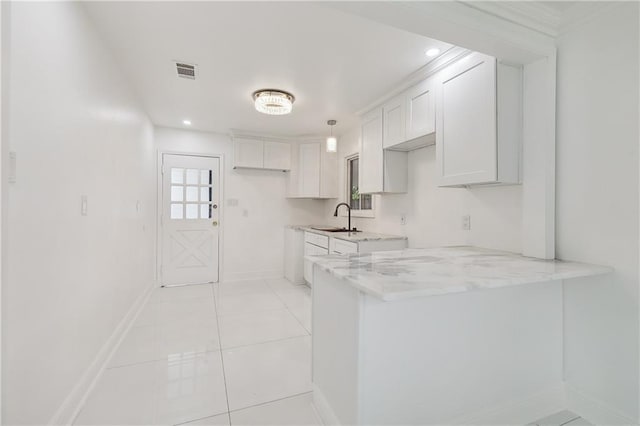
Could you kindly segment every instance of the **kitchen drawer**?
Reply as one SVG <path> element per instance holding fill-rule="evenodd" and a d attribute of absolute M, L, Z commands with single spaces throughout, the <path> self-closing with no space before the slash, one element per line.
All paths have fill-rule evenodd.
<path fill-rule="evenodd" d="M 353 242 L 349 242 L 333 238 L 330 241 L 330 250 L 331 254 L 343 254 L 358 253 L 358 244 Z"/>
<path fill-rule="evenodd" d="M 329 238 L 326 236 L 317 234 L 310 232 L 305 232 L 305 243 L 310 243 L 315 245 L 321 247 L 328 249 L 329 247 Z"/>
<path fill-rule="evenodd" d="M 330 251 L 326 248 L 320 247 L 308 242 L 304 244 L 304 255 L 328 255 Z M 311 285 L 313 281 L 313 263 L 305 259 L 304 262 L 304 279 Z"/>

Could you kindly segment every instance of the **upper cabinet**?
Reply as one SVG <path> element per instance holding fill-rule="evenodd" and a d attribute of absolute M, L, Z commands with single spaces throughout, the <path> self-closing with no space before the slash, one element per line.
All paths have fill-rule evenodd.
<path fill-rule="evenodd" d="M 384 121 L 385 111 L 384 107 L 372 111 L 362 117 L 361 130 L 359 171 L 360 193 L 407 193 L 407 168 L 408 160 L 406 152 L 400 152 L 384 150 Z"/>
<path fill-rule="evenodd" d="M 264 162 L 263 156 L 264 154 L 264 142 L 260 140 L 238 138 L 234 138 L 233 142 L 234 148 L 234 168 L 263 168 Z"/>
<path fill-rule="evenodd" d="M 288 198 L 312 198 L 316 199 L 325 198 L 338 198 L 337 177 L 338 168 L 337 153 L 327 153 L 322 142 L 302 142 L 292 144 L 293 159 L 288 184 Z"/>
<path fill-rule="evenodd" d="M 409 89 L 406 93 L 406 140 L 410 140 L 424 136 L 435 132 L 435 85 L 432 80 L 426 80 Z"/>
<path fill-rule="evenodd" d="M 264 169 L 285 170 L 291 170 L 291 144 L 283 142 L 265 141 L 264 144 Z"/>
<path fill-rule="evenodd" d="M 287 171 L 291 169 L 291 144 L 284 142 L 268 141 L 268 140 L 234 137 L 233 143 L 234 147 L 234 151 L 233 168 L 245 168 L 274 170 Z"/>
<path fill-rule="evenodd" d="M 437 86 L 433 80 L 429 79 L 423 81 L 390 100 L 383 105 L 383 149 L 398 151 L 408 151 L 434 144 L 435 140 L 435 90 Z"/>
<path fill-rule="evenodd" d="M 439 86 L 437 108 L 436 154 L 440 186 L 462 186 L 480 184 L 513 184 L 521 182 L 520 177 L 522 88 L 522 77 L 521 68 L 497 63 L 496 58 L 478 53 L 472 53 L 454 64 L 444 69 L 438 76 Z"/>

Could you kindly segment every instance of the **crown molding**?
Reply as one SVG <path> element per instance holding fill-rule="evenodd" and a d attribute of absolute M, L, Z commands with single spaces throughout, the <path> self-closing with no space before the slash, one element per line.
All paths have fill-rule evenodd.
<path fill-rule="evenodd" d="M 563 20 L 563 13 L 556 9 L 541 2 L 533 1 L 461 1 L 461 3 L 469 7 L 494 16 L 548 36 L 555 37 L 559 34 L 559 30 Z"/>
<path fill-rule="evenodd" d="M 317 134 L 294 136 L 278 135 L 266 133 L 249 131 L 238 129 L 231 129 L 228 135 L 232 138 L 236 138 L 257 139 L 278 142 L 284 142 L 288 143 L 295 142 L 315 142 L 323 140 L 327 135 L 315 135 Z"/>
<path fill-rule="evenodd" d="M 388 92 L 369 103 L 364 107 L 356 112 L 356 116 L 361 116 L 394 97 L 423 80 L 435 74 L 444 68 L 470 54 L 470 50 L 455 46 L 446 51 L 393 86 L 393 90 Z"/>

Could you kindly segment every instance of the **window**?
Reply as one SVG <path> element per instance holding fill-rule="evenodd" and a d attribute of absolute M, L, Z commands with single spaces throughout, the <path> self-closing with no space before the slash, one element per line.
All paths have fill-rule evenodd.
<path fill-rule="evenodd" d="M 171 168 L 171 181 L 170 196 L 171 200 L 170 211 L 170 219 L 208 219 L 212 217 L 212 204 L 213 194 L 212 171 L 210 170 Z"/>
<path fill-rule="evenodd" d="M 373 208 L 372 194 L 360 194 L 359 189 L 359 159 L 358 155 L 354 155 L 347 158 L 347 198 L 352 210 L 357 211 L 366 211 L 371 212 Z"/>

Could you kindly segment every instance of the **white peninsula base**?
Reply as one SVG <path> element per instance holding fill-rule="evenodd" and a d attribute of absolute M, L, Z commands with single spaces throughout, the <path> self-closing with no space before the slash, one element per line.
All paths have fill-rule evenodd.
<path fill-rule="evenodd" d="M 434 251 L 427 254 L 410 250 L 343 257 L 314 258 L 313 317 L 313 367 L 314 401 L 326 424 L 360 425 L 383 424 L 460 424 L 481 423 L 524 424 L 562 409 L 563 333 L 562 278 L 607 273 L 608 268 L 561 262 L 551 264 L 514 255 L 468 248 L 455 248 L 439 257 Z M 457 280 L 442 278 L 443 286 L 434 285 L 430 277 L 423 277 L 425 263 L 436 276 L 447 269 L 459 275 Z M 535 280 L 528 282 L 507 264 L 515 265 L 514 261 L 531 263 L 516 265 L 521 273 L 527 265 L 543 269 L 544 275 L 529 269 L 524 272 Z M 482 276 L 493 269 L 509 276 L 509 280 Z"/>

